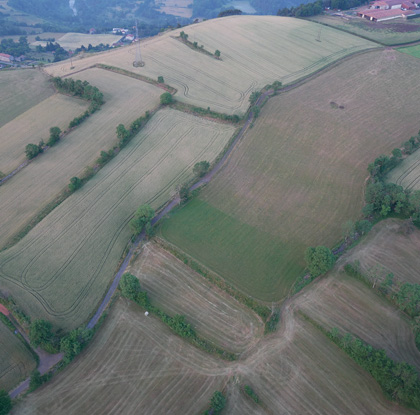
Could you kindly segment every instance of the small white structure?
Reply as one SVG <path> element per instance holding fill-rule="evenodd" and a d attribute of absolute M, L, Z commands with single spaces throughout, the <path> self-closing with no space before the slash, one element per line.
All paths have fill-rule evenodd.
<path fill-rule="evenodd" d="M 149 314 L 149 312 L 147 310 L 145 313 L 145 316 L 148 316 Z"/>

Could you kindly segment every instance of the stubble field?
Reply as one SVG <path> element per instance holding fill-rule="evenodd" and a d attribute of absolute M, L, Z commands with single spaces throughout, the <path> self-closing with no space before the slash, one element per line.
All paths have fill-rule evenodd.
<path fill-rule="evenodd" d="M 322 29 L 323 36 L 321 42 L 316 40 L 321 26 L 314 23 L 296 19 L 268 16 L 234 16 L 208 21 L 169 32 L 141 43 L 141 51 L 145 66 L 141 68 L 133 68 L 136 52 L 136 45 L 130 46 L 79 60 L 73 60 L 73 70 L 68 62 L 62 62 L 45 68 L 50 73 L 56 75 L 66 75 L 98 63 L 109 64 L 156 79 L 162 75 L 166 83 L 178 89 L 177 99 L 184 102 L 224 113 L 244 114 L 248 107 L 248 99 L 251 92 L 277 80 L 288 83 L 307 75 L 351 53 L 376 47 L 375 43 L 326 27 Z M 190 40 L 212 53 L 220 49 L 222 61 L 192 49 L 172 37 L 179 36 L 181 30 L 188 34 Z"/>
<path fill-rule="evenodd" d="M 176 213 L 161 226 L 161 235 L 249 294 L 266 301 L 277 301 L 285 297 L 296 279 L 304 270 L 304 251 L 308 246 L 325 245 L 332 247 L 341 238 L 343 222 L 358 219 L 363 205 L 363 192 L 368 164 L 381 154 L 387 154 L 419 130 L 417 95 L 420 89 L 415 79 L 420 65 L 419 60 L 395 51 L 376 51 L 352 58 L 301 86 L 271 99 L 262 110 L 252 129 L 247 132 L 222 172 L 218 174 L 197 199 Z M 397 74 L 404 75 L 398 83 L 393 82 Z M 395 108 L 393 113 L 388 112 L 390 107 Z"/>
<path fill-rule="evenodd" d="M 140 255 L 127 271 L 137 276 L 143 290 L 147 291 L 152 303 L 170 315 L 181 314 L 186 316 L 186 320 L 192 325 L 199 335 L 204 337 L 231 352 L 237 353 L 242 352 L 254 342 L 255 338 L 262 336 L 263 328 L 261 320 L 249 309 L 241 305 L 227 294 L 208 283 L 205 279 L 179 260 L 157 245 L 148 242 L 144 247 Z"/>
<path fill-rule="evenodd" d="M 0 389 L 10 390 L 20 382 L 28 377 L 32 370 L 36 369 L 36 362 L 34 358 L 24 345 L 2 321 L 0 321 Z"/>
<path fill-rule="evenodd" d="M 38 70 L 26 69 L 28 70 L 18 70 L 2 71 L 0 74 L 0 89 L 2 92 L 2 97 L 0 103 L 0 127 L 1 127 L 18 116 L 41 102 L 45 99 L 54 94 L 54 88 L 48 81 L 47 76 Z"/>
<path fill-rule="evenodd" d="M 102 44 L 106 45 L 107 44 L 111 45 L 119 41 L 122 37 L 121 35 L 107 34 L 90 34 L 74 33 L 70 32 L 63 35 L 58 39 L 56 40 L 60 45 L 62 47 L 67 50 L 74 50 L 83 46 L 87 48 L 89 44 L 96 46 L 102 43 Z M 33 46 L 41 45 L 42 46 L 46 46 L 47 42 L 41 41 L 36 41 L 31 44 Z"/>
<path fill-rule="evenodd" d="M 84 322 L 103 296 L 131 234 L 128 223 L 138 206 L 147 203 L 156 209 L 167 201 L 176 192 L 176 187 L 192 177 L 192 169 L 195 163 L 201 160 L 213 160 L 225 146 L 234 131 L 232 126 L 208 121 L 173 110 L 160 110 L 147 125 L 125 148 L 82 188 L 67 199 L 41 222 L 20 242 L 0 254 L 0 276 L 3 288 L 9 291 L 28 315 L 49 320 L 56 325 L 68 329 L 76 327 Z"/>
<path fill-rule="evenodd" d="M 395 168 L 389 173 L 387 177 L 387 181 L 400 185 L 407 189 L 414 191 L 415 190 L 420 190 L 420 152 L 416 151 L 405 159 Z"/>
<path fill-rule="evenodd" d="M 26 159 L 25 152 L 26 145 L 30 143 L 38 145 L 41 140 L 48 141 L 50 128 L 56 126 L 63 130 L 67 129 L 69 123 L 73 118 L 82 114 L 88 108 L 88 103 L 83 100 L 70 97 L 60 94 L 55 94 L 41 102 L 22 114 L 18 116 L 0 128 L 0 171 L 6 174 L 14 169 Z"/>
<path fill-rule="evenodd" d="M 17 233 L 45 206 L 55 198 L 57 194 L 67 186 L 71 177 L 80 175 L 88 165 L 92 165 L 99 156 L 101 150 L 109 150 L 117 141 L 116 128 L 121 122 L 128 128 L 130 123 L 147 111 L 157 107 L 162 90 L 151 85 L 125 76 L 98 69 L 91 69 L 78 74 L 75 78 L 88 81 L 91 85 L 96 86 L 103 92 L 106 103 L 96 112 L 47 152 L 39 157 L 10 180 L 0 187 L 0 221 L 2 225 L 2 231 L 0 237 L 0 247 L 3 247 L 10 238 Z"/>

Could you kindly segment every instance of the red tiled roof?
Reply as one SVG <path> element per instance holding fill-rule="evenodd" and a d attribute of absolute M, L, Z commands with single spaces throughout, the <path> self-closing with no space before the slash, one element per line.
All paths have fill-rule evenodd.
<path fill-rule="evenodd" d="M 12 58 L 12 55 L 7 54 L 3 53 L 0 53 L 0 56 L 7 58 Z"/>

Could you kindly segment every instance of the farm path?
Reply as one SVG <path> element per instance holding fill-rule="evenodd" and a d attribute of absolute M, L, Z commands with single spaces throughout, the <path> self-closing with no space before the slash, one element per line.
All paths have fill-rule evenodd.
<path fill-rule="evenodd" d="M 39 363 L 37 369 L 42 375 L 48 372 L 52 368 L 59 362 L 63 359 L 63 353 L 51 354 L 46 352 L 39 347 L 37 349 L 33 349 L 39 358 Z M 17 320 L 13 316 L 9 311 L 4 305 L 0 304 L 0 312 L 6 316 L 11 322 L 15 326 L 16 330 L 20 333 L 30 348 L 30 341 L 28 336 Z M 30 378 L 28 378 L 25 380 L 9 393 L 9 394 L 12 399 L 16 397 L 23 392 L 29 388 Z"/>

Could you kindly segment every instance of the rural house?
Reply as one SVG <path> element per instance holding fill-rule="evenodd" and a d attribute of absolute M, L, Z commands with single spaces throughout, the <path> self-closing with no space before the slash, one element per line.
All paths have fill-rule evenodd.
<path fill-rule="evenodd" d="M 12 62 L 14 59 L 15 58 L 11 55 L 6 54 L 4 53 L 0 53 L 0 62 Z"/>

